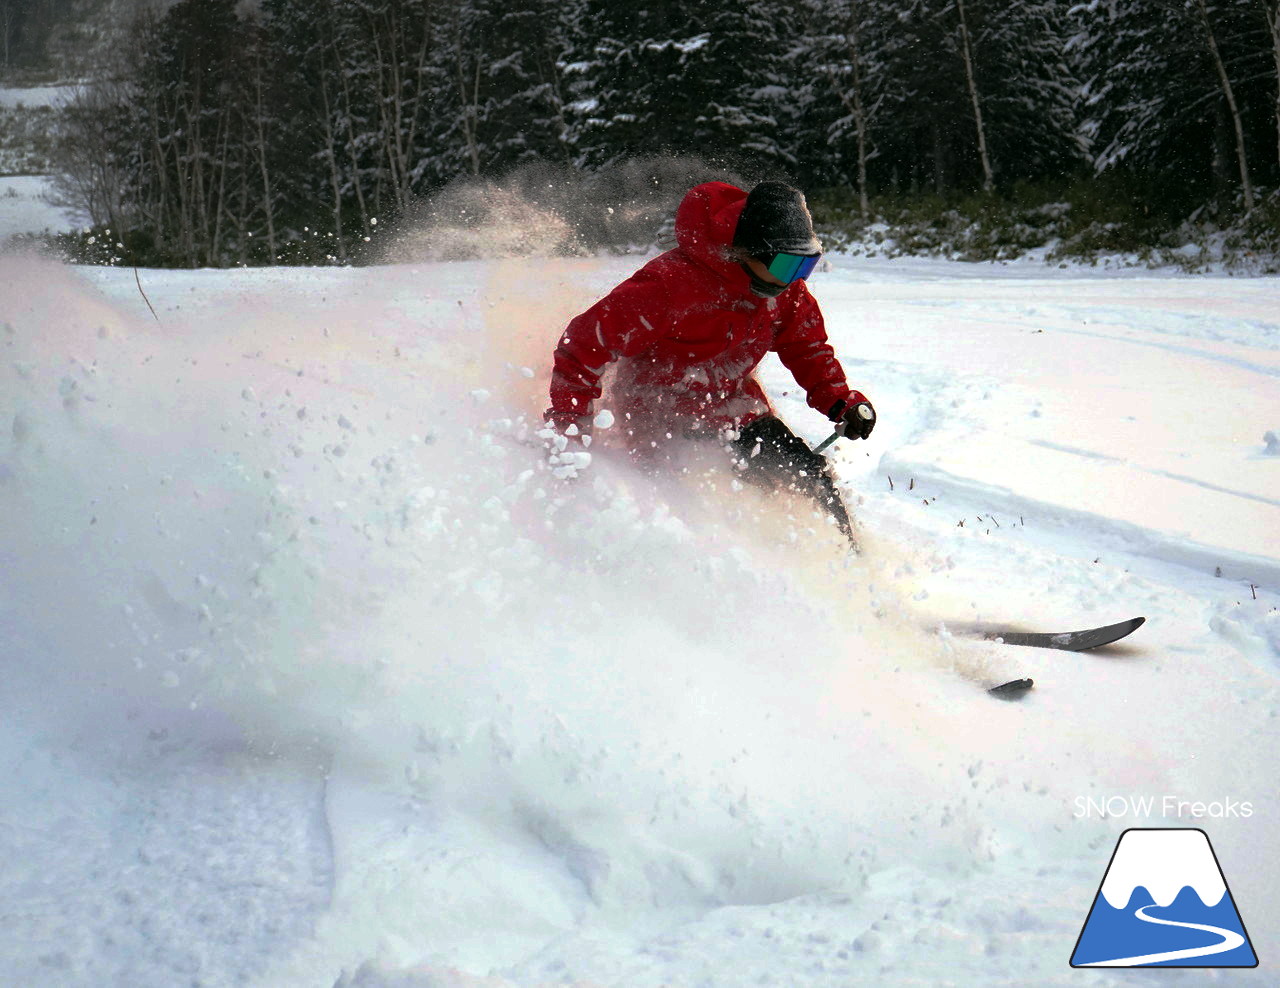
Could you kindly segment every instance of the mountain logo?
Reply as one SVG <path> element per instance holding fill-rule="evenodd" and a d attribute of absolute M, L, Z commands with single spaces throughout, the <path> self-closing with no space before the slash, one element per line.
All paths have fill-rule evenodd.
<path fill-rule="evenodd" d="M 1157 967 L 1252 968 L 1259 964 L 1206 832 L 1195 828 L 1134 829 L 1122 832 L 1071 957 L 1071 967 Z"/>

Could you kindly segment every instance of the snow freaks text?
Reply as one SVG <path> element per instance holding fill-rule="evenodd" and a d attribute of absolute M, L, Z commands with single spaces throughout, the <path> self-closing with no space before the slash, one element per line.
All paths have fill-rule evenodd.
<path fill-rule="evenodd" d="M 1253 802 L 1226 798 L 1207 802 L 1186 800 L 1171 795 L 1155 796 L 1125 796 L 1115 795 L 1109 797 L 1077 796 L 1074 801 L 1073 816 L 1078 819 L 1129 817 L 1149 818 L 1154 817 L 1185 819 L 1213 819 L 1250 818 L 1254 813 Z"/>

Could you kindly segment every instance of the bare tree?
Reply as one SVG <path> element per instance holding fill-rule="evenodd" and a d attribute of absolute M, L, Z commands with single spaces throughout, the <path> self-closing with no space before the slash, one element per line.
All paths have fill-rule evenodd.
<path fill-rule="evenodd" d="M 7 74 L 10 68 L 10 42 L 14 17 L 13 12 L 14 0 L 0 0 L 0 41 L 3 45 L 3 71 Z"/>
<path fill-rule="evenodd" d="M 1254 195 L 1247 162 L 1243 125 L 1240 110 L 1209 19 L 1209 14 L 1206 0 L 1195 0 L 1196 8 L 1207 46 L 1217 71 L 1220 83 L 1231 117 L 1235 133 L 1236 153 L 1242 187 L 1246 212 L 1251 212 L 1254 206 Z"/>
<path fill-rule="evenodd" d="M 479 149 L 478 131 L 484 59 L 480 52 L 474 53 L 474 72 L 470 71 L 466 63 L 467 48 L 460 39 L 455 43 L 456 79 L 459 102 L 462 109 L 461 123 L 472 174 L 479 175 L 481 168 Z"/>
<path fill-rule="evenodd" d="M 1258 0 L 1269 31 L 1276 72 L 1276 90 L 1274 111 L 1277 133 L 1277 164 L 1280 164 L 1280 0 Z"/>
<path fill-rule="evenodd" d="M 274 260 L 277 255 L 277 244 L 275 222 L 275 193 L 269 172 L 268 157 L 269 140 L 266 131 L 267 107 L 264 92 L 263 44 L 261 38 L 256 38 L 253 48 L 253 104 L 252 135 L 256 161 L 261 182 L 262 208 L 267 232 L 269 256 Z"/>
<path fill-rule="evenodd" d="M 962 57 L 964 65 L 967 87 L 973 110 L 976 127 L 977 144 L 983 175 L 983 190 L 990 191 L 993 187 L 993 171 L 987 147 L 986 134 L 982 115 L 981 100 L 976 81 L 973 51 L 966 13 L 965 0 L 954 0 L 958 15 Z"/>
<path fill-rule="evenodd" d="M 870 213 L 867 176 L 869 119 L 871 110 L 864 99 L 865 81 L 864 58 L 860 24 L 862 12 L 861 0 L 849 0 L 846 11 L 844 40 L 850 68 L 850 84 L 846 87 L 839 82 L 830 63 L 825 66 L 833 88 L 854 119 L 857 149 L 857 180 L 860 216 L 864 223 L 869 221 Z"/>
<path fill-rule="evenodd" d="M 423 99 L 420 87 L 431 52 L 431 20 L 419 4 L 391 3 L 369 18 L 369 36 L 374 48 L 377 94 L 384 157 L 396 206 L 400 210 L 408 205 L 412 192 L 415 150 L 422 115 L 420 105 Z"/>
<path fill-rule="evenodd" d="M 335 53 L 338 60 L 338 77 L 342 83 L 339 108 L 340 118 L 346 122 L 344 147 L 348 159 L 352 184 L 360 216 L 363 234 L 367 239 L 372 233 L 371 213 L 365 194 L 363 177 L 361 171 L 360 141 L 356 132 L 356 116 L 354 110 L 356 96 L 350 74 L 345 69 L 340 51 L 335 44 Z"/>
<path fill-rule="evenodd" d="M 324 155 L 327 166 L 332 205 L 334 232 L 336 240 L 336 256 L 339 262 L 345 262 L 347 258 L 345 234 L 343 224 L 343 183 L 338 161 L 339 138 L 334 122 L 334 97 L 331 91 L 327 73 L 321 73 L 318 86 L 322 112 L 321 121 L 323 129 Z"/>
<path fill-rule="evenodd" d="M 54 172 L 54 195 L 60 203 L 87 217 L 92 225 L 119 231 L 132 226 L 134 217 L 126 203 L 127 155 L 118 129 L 128 110 L 124 84 L 114 79 L 104 80 L 78 88 L 66 104 L 61 121 L 61 139 L 56 143 L 53 158 Z"/>

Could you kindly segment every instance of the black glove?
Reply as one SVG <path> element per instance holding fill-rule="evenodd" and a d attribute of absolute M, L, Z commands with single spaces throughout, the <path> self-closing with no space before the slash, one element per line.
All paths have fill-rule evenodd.
<path fill-rule="evenodd" d="M 867 439 L 876 425 L 876 413 L 870 402 L 860 392 L 852 391 L 848 397 L 835 403 L 828 413 L 830 419 L 837 424 L 836 432 L 845 437 Z"/>

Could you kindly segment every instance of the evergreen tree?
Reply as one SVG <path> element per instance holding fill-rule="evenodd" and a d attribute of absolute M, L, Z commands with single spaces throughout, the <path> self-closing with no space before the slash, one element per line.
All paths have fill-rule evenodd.
<path fill-rule="evenodd" d="M 333 259 L 344 262 L 360 235 L 367 235 L 367 216 L 362 215 L 355 192 L 355 169 L 345 120 L 341 62 L 337 45 L 336 11 L 332 3 L 315 4 L 312 0 L 263 0 L 264 27 L 278 79 L 274 147 L 279 189 L 292 234 L 307 227 L 322 229 L 331 236 Z"/>
<path fill-rule="evenodd" d="M 776 164 L 793 165 L 797 162 L 780 126 L 780 116 L 795 98 L 792 80 L 786 68 L 786 56 L 791 43 L 794 23 L 790 17 L 776 17 L 776 4 L 762 0 L 739 0 L 735 2 L 707 3 L 700 8 L 704 15 L 697 24 L 706 40 L 690 51 L 682 86 L 690 107 L 688 148 L 713 161 L 758 168 Z"/>
<path fill-rule="evenodd" d="M 530 0 L 514 7 L 500 0 L 479 0 L 486 10 L 488 44 L 491 54 L 486 74 L 486 92 L 481 107 L 479 125 L 483 147 L 482 171 L 503 173 L 515 165 L 534 160 L 566 162 L 568 158 L 564 112 L 562 68 L 567 42 L 561 3 L 556 0 Z"/>
<path fill-rule="evenodd" d="M 1248 200 L 1252 184 L 1249 149 L 1262 143 L 1268 124 L 1267 36 L 1262 21 L 1246 0 L 1220 0 L 1214 4 L 1197 0 L 1132 0 L 1123 4 L 1098 0 L 1077 9 L 1079 58 L 1085 75 L 1087 124 L 1098 171 L 1124 168 L 1190 203 L 1198 201 L 1205 186 L 1242 188 Z"/>
<path fill-rule="evenodd" d="M 432 185 L 439 185 L 460 174 L 494 174 L 531 160 L 566 161 L 569 153 L 565 137 L 561 71 L 565 46 L 563 4 L 533 0 L 514 8 L 500 0 L 468 0 L 453 7 L 443 24 L 440 42 L 435 54 L 436 98 L 432 137 L 427 152 Z"/>
<path fill-rule="evenodd" d="M 976 80 L 982 96 L 987 137 L 993 161 L 998 163 L 1001 179 L 1060 176 L 1079 167 L 1086 159 L 1079 112 L 1080 82 L 1064 54 L 1071 33 L 1064 0 L 1020 0 L 1012 4 L 983 0 L 969 0 L 967 5 L 972 33 Z"/>
<path fill-rule="evenodd" d="M 789 159 L 778 139 L 781 127 L 773 110 L 783 91 L 782 65 L 785 52 L 781 33 L 788 22 L 760 0 L 709 0 L 697 7 L 665 0 L 638 7 L 601 0 L 586 0 L 570 68 L 570 136 L 581 164 L 597 167 L 629 157 L 658 153 L 695 154 L 716 163 L 747 164 Z"/>
<path fill-rule="evenodd" d="M 1272 163 L 1275 167 L 1274 173 L 1280 181 L 1280 0 L 1256 0 L 1266 27 L 1266 39 L 1261 47 L 1268 48 L 1271 62 L 1271 72 L 1263 72 L 1263 76 L 1273 75 L 1275 84 L 1273 89 L 1272 114 L 1275 129 L 1276 145 L 1276 155 Z"/>
<path fill-rule="evenodd" d="M 856 187 L 863 216 L 876 189 L 970 189 L 1067 175 L 1085 161 L 1138 176 L 1151 189 L 1198 204 L 1213 185 L 1253 202 L 1253 182 L 1280 182 L 1280 18 L 1273 0 L 1093 0 L 1070 10 L 1065 0 L 797 0 L 785 17 L 762 0 L 620 5 L 608 0 L 465 0 L 437 7 L 426 0 L 260 0 L 259 12 L 239 0 L 183 0 L 139 20 L 116 68 L 69 110 L 64 186 L 99 219 L 147 235 L 156 255 L 186 264 L 251 263 L 293 257 L 349 259 L 377 228 L 461 176 L 490 177 L 520 169 L 525 194 L 554 200 L 559 166 L 609 172 L 590 178 L 597 198 L 618 205 L 646 198 L 642 228 L 694 179 L 727 167 L 756 175 L 779 172 L 803 184 Z M 707 166 L 657 159 L 671 154 L 698 156 Z"/>
<path fill-rule="evenodd" d="M 886 16 L 886 6 L 865 0 L 808 0 L 787 60 L 787 74 L 792 83 L 787 92 L 792 110 L 789 129 L 802 174 L 813 183 L 849 186 L 858 190 L 860 210 L 864 220 L 869 218 L 869 198 L 875 164 L 882 146 L 893 139 L 895 119 L 892 112 L 906 105 L 905 80 L 894 73 L 896 18 Z M 882 184 L 892 176 L 880 175 Z"/>
<path fill-rule="evenodd" d="M 218 263 L 222 226 L 228 211 L 227 189 L 244 180 L 244 161 L 233 152 L 247 138 L 236 130 L 235 82 L 242 70 L 238 56 L 246 47 L 234 0 L 180 0 L 141 40 L 137 77 L 136 138 L 139 149 L 134 193 L 158 240 L 190 266 Z"/>
<path fill-rule="evenodd" d="M 880 142 L 882 168 L 888 171 L 894 188 L 901 182 L 912 191 L 930 187 L 940 193 L 963 183 L 970 183 L 979 173 L 974 118 L 959 40 L 958 22 L 949 0 L 885 0 L 885 15 L 893 19 L 894 27 L 886 33 L 879 58 L 891 83 L 886 86 L 888 103 L 883 111 L 893 119 L 893 125 Z"/>

